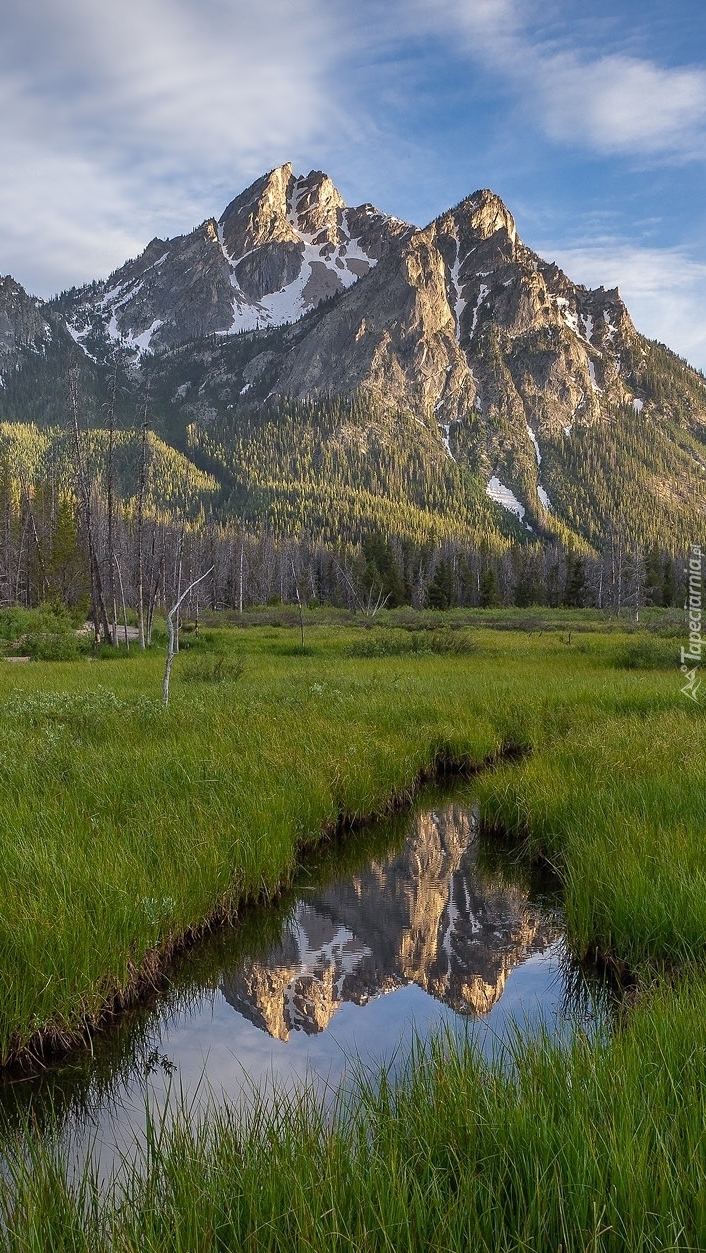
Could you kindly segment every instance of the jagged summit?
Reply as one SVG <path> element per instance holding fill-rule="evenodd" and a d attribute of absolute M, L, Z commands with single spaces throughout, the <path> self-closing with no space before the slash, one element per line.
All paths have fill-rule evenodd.
<path fill-rule="evenodd" d="M 351 286 L 377 263 L 407 226 L 367 204 L 348 209 L 329 176 L 318 170 L 298 177 L 289 162 L 265 174 L 232 201 L 218 220 L 211 218 L 190 233 L 171 240 L 153 239 L 140 257 L 117 270 L 105 283 L 78 291 L 68 322 L 75 339 L 92 355 L 100 357 L 111 344 L 118 342 L 138 352 L 174 346 L 210 332 L 223 335 L 295 321 L 320 303 Z"/>
<path fill-rule="evenodd" d="M 10 276 L 0 277 L 0 370 L 4 364 L 14 364 L 18 353 L 25 349 L 32 349 L 35 345 L 45 343 L 51 336 L 51 329 L 42 311 L 43 301 L 29 296 L 21 286 Z"/>

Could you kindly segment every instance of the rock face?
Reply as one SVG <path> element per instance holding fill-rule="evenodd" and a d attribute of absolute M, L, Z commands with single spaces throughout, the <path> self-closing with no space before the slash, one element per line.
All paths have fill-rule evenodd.
<path fill-rule="evenodd" d="M 228 205 L 218 221 L 210 219 L 189 234 L 170 240 L 153 239 L 140 257 L 119 269 L 105 282 L 76 292 L 68 319 L 75 336 L 90 352 L 107 342 L 119 342 L 138 350 L 170 347 L 213 333 L 225 335 L 294 321 L 329 298 L 347 289 L 372 268 L 407 227 L 366 204 L 349 210 L 328 176 L 318 170 L 298 178 L 289 163 L 261 177 Z"/>
<path fill-rule="evenodd" d="M 494 881 L 479 873 L 476 864 L 477 848 L 471 815 L 463 808 L 451 804 L 440 811 L 416 816 L 406 849 L 386 863 L 375 863 L 365 872 L 318 895 L 312 903 L 301 903 L 280 943 L 270 951 L 266 960 L 250 961 L 221 983 L 224 996 L 235 1009 L 276 1039 L 287 1040 L 294 1029 L 312 1034 L 325 1030 L 340 1005 L 347 1001 L 361 1005 L 380 994 L 414 983 L 461 1014 L 480 1015 L 487 1013 L 501 996 L 510 971 L 530 953 L 543 950 L 558 934 L 552 922 L 529 904 L 523 889 Z"/>
<path fill-rule="evenodd" d="M 589 290 L 572 284 L 557 266 L 544 261 L 520 242 L 512 215 L 492 191 L 479 191 L 423 230 L 406 231 L 380 265 L 333 307 L 284 359 L 274 392 L 301 398 L 317 393 L 368 391 L 435 424 L 449 456 L 467 459 L 484 474 L 490 496 L 528 521 L 546 523 L 553 507 L 540 473 L 543 440 L 570 436 L 573 425 L 599 422 L 606 407 L 641 405 L 629 367 L 641 350 L 641 342 L 617 290 Z M 706 419 L 706 392 L 700 420 Z"/>
<path fill-rule="evenodd" d="M 15 365 L 22 351 L 40 351 L 51 340 L 52 332 L 50 323 L 43 311 L 43 302 L 30 297 L 18 283 L 9 276 L 0 277 L 0 371 L 5 367 Z"/>

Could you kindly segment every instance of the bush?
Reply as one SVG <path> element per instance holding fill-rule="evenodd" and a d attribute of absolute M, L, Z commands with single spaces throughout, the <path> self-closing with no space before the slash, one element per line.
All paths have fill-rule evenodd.
<path fill-rule="evenodd" d="M 679 663 L 679 651 L 675 644 L 665 639 L 644 637 L 632 640 L 618 648 L 613 657 L 613 664 L 616 668 L 629 669 L 651 670 L 676 668 Z"/>
<path fill-rule="evenodd" d="M 222 654 L 190 658 L 185 663 L 181 672 L 181 678 L 186 681 L 208 683 L 235 682 L 242 676 L 245 667 L 242 658 L 229 658 Z"/>
<path fill-rule="evenodd" d="M 63 661 L 76 660 L 82 653 L 79 641 L 75 635 L 64 632 L 32 632 L 25 636 L 22 652 L 37 661 Z"/>
<path fill-rule="evenodd" d="M 373 632 L 352 644 L 347 653 L 352 657 L 383 657 L 419 654 L 452 654 L 469 655 L 478 651 L 478 646 L 467 635 L 449 630 L 433 632 L 428 631 L 401 632 L 383 630 L 379 632 Z"/>
<path fill-rule="evenodd" d="M 15 606 L 0 610 L 0 640 L 15 641 L 31 633 L 69 634 L 77 624 L 64 606 L 49 604 L 33 609 L 28 609 Z"/>

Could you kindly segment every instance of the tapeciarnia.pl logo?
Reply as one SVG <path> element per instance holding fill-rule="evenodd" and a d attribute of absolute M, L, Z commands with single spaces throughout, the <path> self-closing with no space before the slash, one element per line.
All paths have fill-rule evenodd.
<path fill-rule="evenodd" d="M 681 647 L 681 672 L 686 675 L 686 681 L 680 692 L 697 703 L 701 681 L 697 676 L 698 667 L 701 665 L 703 640 L 701 635 L 702 615 L 702 553 L 699 545 L 692 545 L 690 549 L 689 564 L 685 571 L 688 576 L 688 589 L 686 607 L 688 616 L 689 638 L 688 648 Z"/>

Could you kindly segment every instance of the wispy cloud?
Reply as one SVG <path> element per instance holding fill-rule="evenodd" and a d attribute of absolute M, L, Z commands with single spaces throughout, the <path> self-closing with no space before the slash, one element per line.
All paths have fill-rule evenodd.
<path fill-rule="evenodd" d="M 569 34 L 561 46 L 543 41 L 532 26 L 533 6 L 524 0 L 415 0 L 416 20 L 460 39 L 467 56 L 484 64 L 505 80 L 505 90 L 519 101 L 549 139 L 602 154 L 669 159 L 706 159 L 706 71 L 700 66 L 673 67 L 612 51 L 598 56 L 573 45 Z"/>
<path fill-rule="evenodd" d="M 99 274 L 146 238 L 159 220 L 162 229 L 182 230 L 221 204 L 211 194 L 239 190 L 249 179 L 321 139 L 330 127 L 342 126 L 328 83 L 339 46 L 330 8 L 321 0 L 260 0 L 256 6 L 245 0 L 121 0 L 120 5 L 96 5 L 93 0 L 27 0 L 20 6 L 6 6 L 0 25 L 0 157 L 6 175 L 0 187 L 0 270 L 13 269 L 27 284 L 43 288 Z M 34 280 L 30 234 L 43 255 Z M 55 246 L 54 261 L 47 266 L 47 242 Z"/>
<path fill-rule="evenodd" d="M 113 5 L 87 0 L 26 0 L 0 8 L 0 273 L 11 272 L 31 290 L 43 294 L 101 275 L 139 251 L 153 234 L 187 231 L 269 167 L 291 158 L 303 173 L 313 164 L 325 164 L 353 198 L 375 196 L 391 212 L 444 208 L 443 186 L 453 186 L 455 198 L 473 188 L 457 186 L 469 163 L 423 126 L 429 113 L 441 127 L 448 115 L 438 69 L 453 52 L 454 65 L 479 69 L 502 125 L 503 152 L 496 161 L 495 174 L 526 142 L 543 135 L 553 159 L 563 148 L 648 163 L 701 158 L 706 151 L 706 72 L 700 66 L 671 66 L 636 56 L 634 44 L 578 46 L 573 29 L 554 23 L 550 43 L 538 23 L 540 0 L 361 0 L 346 6 L 325 0 L 126 0 Z M 705 274 L 682 253 L 632 250 L 617 238 L 562 253 L 589 282 L 621 282 L 639 324 L 701 363 L 706 360 L 699 288 Z M 547 201 L 527 190 L 539 219 Z M 480 134 L 492 109 L 470 119 Z M 427 91 L 434 108 L 414 104 Z M 592 237 L 613 228 L 592 225 Z"/>

